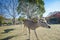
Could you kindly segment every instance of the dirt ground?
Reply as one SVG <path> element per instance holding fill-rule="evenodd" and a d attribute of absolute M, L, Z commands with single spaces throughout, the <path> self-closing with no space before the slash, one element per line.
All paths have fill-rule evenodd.
<path fill-rule="evenodd" d="M 12 25 L 10 26 L 4 26 L 0 27 L 0 40 L 27 40 L 28 38 L 28 30 L 25 26 L 25 29 L 23 25 Z M 51 28 L 50 29 L 41 27 L 37 28 L 36 30 L 39 40 L 60 40 L 60 24 L 54 24 L 56 25 L 51 25 Z M 35 34 L 34 35 L 34 30 L 31 30 L 30 40 L 37 40 Z"/>

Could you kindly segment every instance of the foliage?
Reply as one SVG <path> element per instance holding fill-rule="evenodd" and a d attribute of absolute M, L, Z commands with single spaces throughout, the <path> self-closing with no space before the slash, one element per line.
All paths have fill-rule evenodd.
<path fill-rule="evenodd" d="M 35 15 L 37 15 L 42 16 L 42 12 L 43 14 L 45 12 L 44 5 L 44 1 L 42 0 L 19 0 L 19 2 L 18 0 L 19 4 L 17 8 L 18 13 L 22 13 L 21 12 L 25 13 L 25 15 L 29 18 L 30 18 Z"/>
<path fill-rule="evenodd" d="M 34 21 L 32 22 L 37 22 L 37 19 L 35 18 L 31 19 Z"/>
<path fill-rule="evenodd" d="M 18 19 L 19 21 L 23 21 L 25 18 L 20 16 Z"/>
<path fill-rule="evenodd" d="M 4 17 L 2 16 L 0 16 L 0 21 L 3 21 L 4 19 Z"/>
<path fill-rule="evenodd" d="M 0 16 L 0 26 L 2 25 L 2 21 L 3 22 L 5 18 L 2 16 Z"/>

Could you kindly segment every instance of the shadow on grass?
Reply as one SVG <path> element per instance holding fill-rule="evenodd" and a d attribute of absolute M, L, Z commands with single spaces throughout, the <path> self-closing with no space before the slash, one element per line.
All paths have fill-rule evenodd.
<path fill-rule="evenodd" d="M 5 38 L 1 39 L 0 40 L 8 40 L 12 38 L 18 36 L 16 35 L 14 36 L 9 36 Z"/>
<path fill-rule="evenodd" d="M 3 30 L 5 31 L 0 34 L 4 34 L 14 30 L 15 29 L 5 29 L 7 30 Z"/>

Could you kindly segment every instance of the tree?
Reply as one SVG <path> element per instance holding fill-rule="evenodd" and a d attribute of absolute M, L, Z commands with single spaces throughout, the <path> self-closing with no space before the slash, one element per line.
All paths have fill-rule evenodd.
<path fill-rule="evenodd" d="M 0 7 L 4 9 L 5 10 L 1 10 L 5 12 L 3 13 L 7 13 L 5 15 L 9 17 L 10 17 L 14 18 L 12 20 L 14 25 L 15 23 L 15 18 L 17 17 L 17 13 L 16 9 L 18 4 L 18 1 L 16 0 L 1 0 L 1 2 L 0 3 L 1 3 Z"/>
<path fill-rule="evenodd" d="M 18 13 L 21 13 L 25 15 L 30 19 L 34 16 L 38 15 L 37 16 L 39 15 L 41 18 L 43 12 L 44 14 L 45 11 L 44 7 L 44 3 L 43 0 L 19 0 L 19 2 L 18 0 L 19 4 L 17 8 Z"/>

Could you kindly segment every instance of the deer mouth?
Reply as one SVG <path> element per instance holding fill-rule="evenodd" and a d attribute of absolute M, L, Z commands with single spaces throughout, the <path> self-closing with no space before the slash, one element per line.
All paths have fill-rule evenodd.
<path fill-rule="evenodd" d="M 51 28 L 49 25 L 48 28 Z"/>

